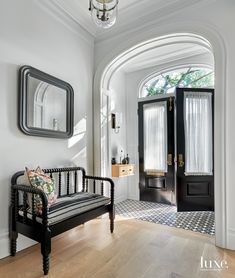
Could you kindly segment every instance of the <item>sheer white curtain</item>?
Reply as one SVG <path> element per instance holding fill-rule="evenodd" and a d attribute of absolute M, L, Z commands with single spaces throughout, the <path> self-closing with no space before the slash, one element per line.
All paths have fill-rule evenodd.
<path fill-rule="evenodd" d="M 167 172 L 167 110 L 166 101 L 161 102 L 148 104 L 145 104 L 143 108 L 144 110 L 144 171 L 163 172 Z"/>
<path fill-rule="evenodd" d="M 212 137 L 212 94 L 205 92 L 184 92 L 184 115 L 185 137 L 185 175 L 212 175 L 213 168 Z"/>

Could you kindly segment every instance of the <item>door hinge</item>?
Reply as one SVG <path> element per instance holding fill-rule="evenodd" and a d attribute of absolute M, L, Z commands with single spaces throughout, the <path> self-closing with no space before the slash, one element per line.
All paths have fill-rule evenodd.
<path fill-rule="evenodd" d="M 178 166 L 182 168 L 184 165 L 184 163 L 183 154 L 179 154 L 178 157 Z"/>
<path fill-rule="evenodd" d="M 171 96 L 169 99 L 169 110 L 170 112 L 173 111 L 173 99 Z"/>
<path fill-rule="evenodd" d="M 173 158 L 172 154 L 168 154 L 167 158 L 167 162 L 168 166 L 172 166 L 173 162 Z"/>

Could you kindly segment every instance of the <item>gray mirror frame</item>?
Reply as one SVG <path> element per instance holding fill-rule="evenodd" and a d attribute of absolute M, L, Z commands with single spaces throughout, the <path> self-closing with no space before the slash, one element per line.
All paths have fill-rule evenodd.
<path fill-rule="evenodd" d="M 54 138 L 69 138 L 73 136 L 74 120 L 74 92 L 72 86 L 66 82 L 59 79 L 50 75 L 30 66 L 24 65 L 19 70 L 19 83 L 18 114 L 18 125 L 21 131 L 27 135 Z M 28 87 L 27 80 L 29 75 L 41 81 L 43 81 L 60 88 L 66 90 L 66 131 L 58 131 L 46 129 L 30 127 L 27 124 L 27 113 L 28 115 L 27 106 L 27 101 Z"/>

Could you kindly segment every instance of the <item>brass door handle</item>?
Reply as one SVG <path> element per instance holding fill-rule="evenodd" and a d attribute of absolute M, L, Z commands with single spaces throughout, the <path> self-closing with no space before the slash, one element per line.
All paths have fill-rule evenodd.
<path fill-rule="evenodd" d="M 168 166 L 172 166 L 173 159 L 171 158 L 173 157 L 172 154 L 168 154 L 167 158 L 167 162 Z"/>
<path fill-rule="evenodd" d="M 178 166 L 182 168 L 184 165 L 183 154 L 179 154 L 178 157 Z"/>

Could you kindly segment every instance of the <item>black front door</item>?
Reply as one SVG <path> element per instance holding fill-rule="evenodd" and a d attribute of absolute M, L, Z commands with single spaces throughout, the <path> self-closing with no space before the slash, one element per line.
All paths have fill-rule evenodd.
<path fill-rule="evenodd" d="M 176 88 L 176 101 L 177 105 L 176 109 L 177 113 L 177 122 L 176 126 L 177 130 L 177 205 L 178 211 L 212 210 L 214 209 L 214 186 L 213 163 L 213 101 L 214 89 L 209 89 Z"/>
<path fill-rule="evenodd" d="M 157 202 L 171 204 L 175 202 L 174 189 L 174 98 L 170 97 L 157 100 L 139 102 L 138 108 L 139 122 L 139 175 L 140 200 L 144 201 Z"/>

